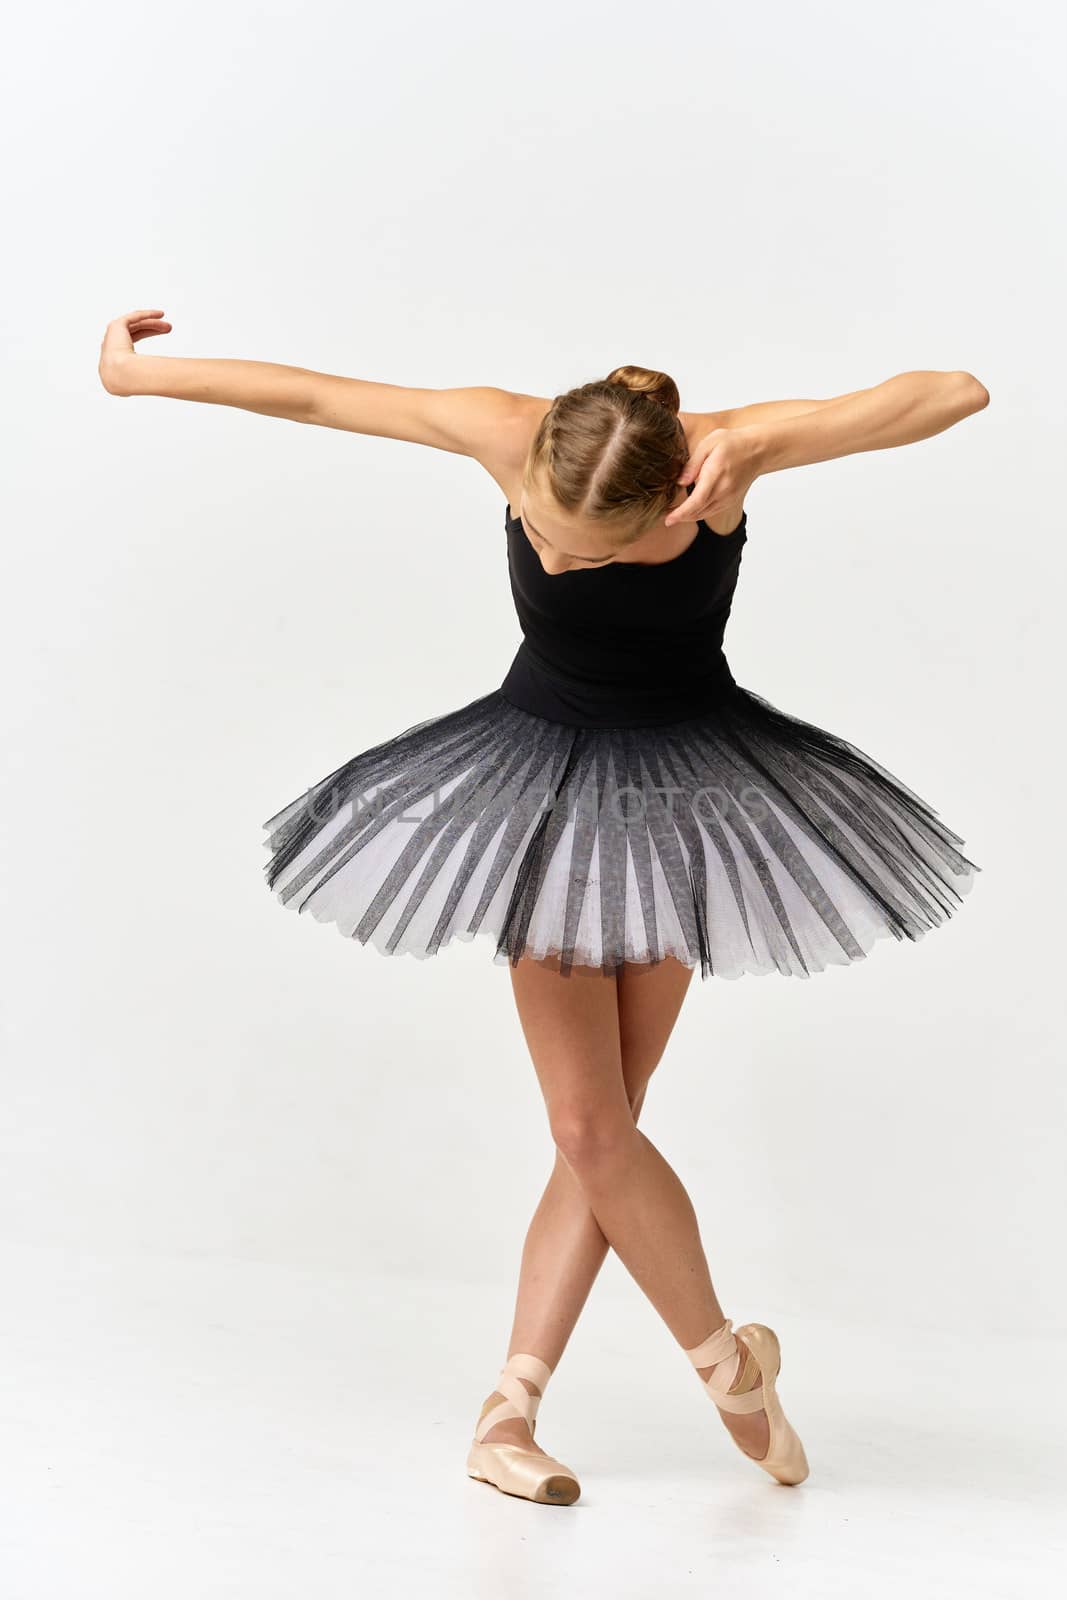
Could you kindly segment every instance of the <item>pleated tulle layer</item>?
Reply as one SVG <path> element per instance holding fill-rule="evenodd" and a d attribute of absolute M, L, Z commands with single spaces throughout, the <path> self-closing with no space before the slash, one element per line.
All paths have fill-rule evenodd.
<path fill-rule="evenodd" d="M 884 935 L 914 940 L 948 920 L 981 869 L 961 854 L 962 839 L 943 824 L 930 806 L 871 758 L 844 740 L 782 711 L 740 687 L 725 704 L 698 718 L 659 727 L 580 728 L 546 720 L 510 703 L 497 689 L 459 709 L 422 722 L 356 756 L 266 821 L 266 879 L 279 900 L 386 954 L 434 955 L 452 941 L 489 936 L 499 965 L 527 955 L 559 967 L 614 971 L 624 962 L 650 963 L 671 955 L 708 978 L 774 973 L 803 977 L 863 958 Z"/>

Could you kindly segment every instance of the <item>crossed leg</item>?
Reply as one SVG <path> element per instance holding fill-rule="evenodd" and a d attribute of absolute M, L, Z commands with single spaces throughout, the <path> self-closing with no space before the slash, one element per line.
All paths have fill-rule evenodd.
<path fill-rule="evenodd" d="M 649 1079 L 661 1059 L 694 972 L 669 956 L 654 966 L 627 966 L 614 976 L 575 969 L 565 978 L 545 964 L 524 958 L 509 968 L 520 1021 L 543 1095 L 556 1151 L 554 1169 L 536 1210 L 524 1244 L 509 1351 L 536 1352 L 552 1369 L 558 1363 L 610 1245 L 651 1301 L 683 1348 L 694 1347 L 725 1320 L 713 1287 L 692 1204 L 678 1176 L 637 1126 Z M 768 1440 L 765 1413 L 720 1415 L 732 1433 L 754 1456 L 764 1454 Z M 522 1419 L 507 1419 L 488 1430 L 486 1442 L 509 1442 L 537 1450 Z M 502 1398 L 495 1392 L 482 1406 L 482 1415 Z"/>

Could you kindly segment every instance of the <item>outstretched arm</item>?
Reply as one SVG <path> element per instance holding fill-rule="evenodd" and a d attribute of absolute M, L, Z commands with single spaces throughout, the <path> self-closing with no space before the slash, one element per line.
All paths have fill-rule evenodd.
<path fill-rule="evenodd" d="M 679 482 L 697 484 L 686 505 L 672 514 L 679 521 L 683 516 L 714 517 L 724 506 L 739 509 L 754 480 L 762 474 L 839 458 L 849 454 L 902 446 L 936 435 L 988 404 L 989 394 L 977 378 L 965 371 L 911 371 L 894 376 L 881 384 L 826 400 L 791 400 L 764 402 L 707 415 L 708 428 L 695 447 Z"/>
<path fill-rule="evenodd" d="M 842 457 L 846 455 L 906 445 L 940 433 L 988 404 L 989 394 L 979 380 L 965 371 L 916 371 L 899 374 L 874 387 L 856 391 L 793 413 L 755 417 L 742 424 L 753 440 L 760 474 Z"/>
<path fill-rule="evenodd" d="M 515 414 L 515 395 L 493 386 L 441 389 L 417 388 L 345 377 L 294 366 L 245 359 L 172 357 L 138 354 L 134 346 L 141 340 L 171 331 L 160 310 L 150 309 L 124 314 L 108 325 L 101 348 L 98 374 L 106 391 L 117 396 L 152 395 L 230 406 L 284 419 L 423 444 L 451 452 L 478 456 Z"/>

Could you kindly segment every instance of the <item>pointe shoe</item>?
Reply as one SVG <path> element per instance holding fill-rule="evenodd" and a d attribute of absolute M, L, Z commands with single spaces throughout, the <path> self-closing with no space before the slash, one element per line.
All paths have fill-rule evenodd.
<path fill-rule="evenodd" d="M 706 1392 L 720 1410 L 740 1414 L 748 1414 L 763 1409 L 766 1413 L 769 1430 L 769 1445 L 763 1457 L 752 1456 L 734 1439 L 743 1454 L 782 1484 L 797 1485 L 808 1476 L 809 1468 L 802 1442 L 786 1418 L 776 1391 L 776 1384 L 781 1365 L 780 1344 L 774 1331 L 761 1324 L 747 1324 L 734 1331 L 729 1319 L 699 1346 L 684 1351 L 695 1368 L 706 1368 L 727 1360 L 736 1353 L 740 1356 L 736 1374 L 727 1391 L 714 1384 L 715 1373 L 702 1381 Z"/>
<path fill-rule="evenodd" d="M 466 1463 L 468 1476 L 492 1484 L 503 1492 L 541 1503 L 568 1505 L 579 1499 L 580 1484 L 571 1469 L 552 1457 L 509 1443 L 484 1441 L 484 1436 L 495 1424 L 507 1419 L 522 1417 L 533 1436 L 538 1407 L 552 1369 L 537 1356 L 519 1353 L 508 1358 L 494 1388 L 506 1398 L 491 1409 L 479 1420 Z M 541 1392 L 533 1395 L 520 1381 L 521 1377 L 533 1382 Z"/>

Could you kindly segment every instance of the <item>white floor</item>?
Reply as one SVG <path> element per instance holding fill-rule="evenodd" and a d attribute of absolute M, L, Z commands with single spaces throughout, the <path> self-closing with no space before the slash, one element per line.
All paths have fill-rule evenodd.
<path fill-rule="evenodd" d="M 540 1442 L 578 1470 L 584 1491 L 574 1507 L 535 1506 L 467 1478 L 463 1464 L 476 1412 L 505 1355 L 507 1294 L 429 1281 L 374 1281 L 242 1261 L 87 1257 L 49 1246 L 3 1249 L 0 1589 L 6 1600 L 210 1600 L 214 1597 L 489 1596 L 653 1596 L 717 1591 L 725 1596 L 1039 1597 L 1063 1592 L 1063 1413 L 1050 1418 L 1049 1374 L 1058 1374 L 1062 1353 L 1052 1340 L 1025 1339 L 992 1347 L 901 1328 L 849 1330 L 778 1318 L 784 1347 L 780 1393 L 807 1446 L 813 1474 L 801 1488 L 781 1489 L 740 1457 L 679 1351 L 636 1289 L 603 1273 L 541 1407 Z"/>

